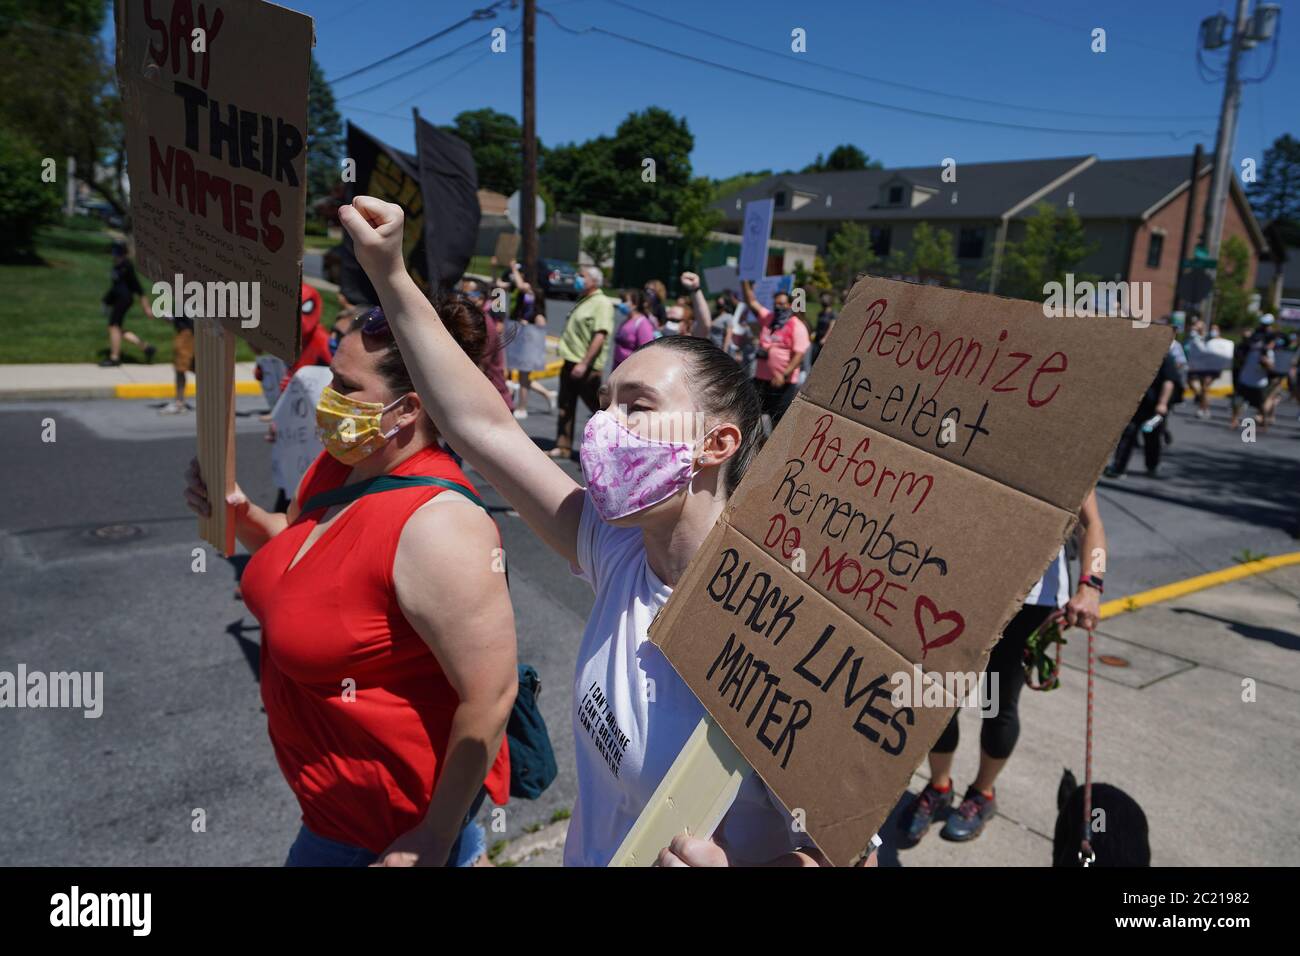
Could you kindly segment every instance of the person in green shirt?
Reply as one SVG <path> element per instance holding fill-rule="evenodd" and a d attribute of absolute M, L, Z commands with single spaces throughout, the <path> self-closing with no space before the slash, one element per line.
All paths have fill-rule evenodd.
<path fill-rule="evenodd" d="M 552 458 L 572 457 L 574 425 L 579 397 L 593 413 L 599 408 L 599 391 L 614 328 L 614 301 L 602 292 L 603 276 L 601 270 L 593 266 L 580 266 L 575 283 L 579 298 L 568 318 L 558 346 L 558 353 L 564 364 L 560 374 L 556 444 L 549 454 Z"/>

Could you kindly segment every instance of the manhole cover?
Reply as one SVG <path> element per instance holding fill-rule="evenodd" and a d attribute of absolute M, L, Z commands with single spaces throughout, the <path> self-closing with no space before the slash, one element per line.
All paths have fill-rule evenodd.
<path fill-rule="evenodd" d="M 1129 661 L 1121 657 L 1110 655 L 1100 655 L 1098 659 L 1101 663 L 1111 666 L 1123 668 L 1129 666 Z"/>
<path fill-rule="evenodd" d="M 90 533 L 92 539 L 106 543 L 117 543 L 142 537 L 144 533 L 143 529 L 137 526 L 126 524 L 114 524 L 93 529 Z"/>

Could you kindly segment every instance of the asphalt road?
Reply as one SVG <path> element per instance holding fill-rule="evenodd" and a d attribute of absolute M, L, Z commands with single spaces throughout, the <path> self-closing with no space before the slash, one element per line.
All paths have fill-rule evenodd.
<path fill-rule="evenodd" d="M 158 401 L 106 401 L 0 405 L 0 421 L 9 440 L 2 479 L 5 505 L 0 519 L 0 669 L 103 671 L 105 705 L 97 720 L 69 710 L 0 710 L 0 862 L 7 864 L 279 865 L 296 830 L 299 814 L 271 753 L 257 686 L 258 625 L 234 592 L 241 561 L 210 558 L 205 573 L 192 571 L 195 526 L 181 499 L 182 470 L 193 452 L 193 418 L 159 418 Z M 1134 477 L 1101 483 L 1102 512 L 1110 538 L 1108 599 L 1229 565 L 1244 552 L 1274 554 L 1300 549 L 1290 534 L 1300 514 L 1300 432 L 1294 403 L 1283 406 L 1278 429 L 1247 445 L 1226 427 L 1225 404 L 1217 401 L 1215 422 L 1196 422 L 1185 405 L 1176 414 L 1163 478 Z M 570 697 L 576 648 L 591 601 L 590 591 L 529 533 L 494 492 L 485 489 L 505 537 L 522 661 L 536 665 L 545 683 L 541 703 L 557 752 L 561 776 L 540 801 L 511 803 L 505 816 L 506 832 L 489 832 L 490 841 L 515 837 L 572 805 L 574 790 Z M 238 480 L 255 500 L 269 505 L 274 497 L 258 399 L 241 399 L 237 431 Z M 555 423 L 536 398 L 526 427 L 548 447 Z M 56 441 L 40 440 L 46 418 L 55 422 Z"/>

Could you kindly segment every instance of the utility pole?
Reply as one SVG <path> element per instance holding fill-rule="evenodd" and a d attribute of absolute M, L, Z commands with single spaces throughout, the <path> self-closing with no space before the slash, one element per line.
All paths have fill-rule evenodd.
<path fill-rule="evenodd" d="M 535 83 L 536 9 L 535 0 L 523 0 L 523 65 L 522 88 L 523 94 L 522 117 L 522 181 L 520 191 L 520 218 L 522 255 L 525 278 L 536 289 L 541 289 L 541 278 L 539 270 L 536 213 L 537 181 L 537 164 Z"/>
<path fill-rule="evenodd" d="M 1175 293 L 1176 309 L 1184 310 L 1190 297 L 1186 294 L 1183 263 L 1187 260 L 1194 226 L 1195 207 L 1198 188 L 1199 173 L 1203 163 L 1203 150 L 1199 141 L 1195 146 L 1190 175 L 1189 189 L 1180 247 Z"/>

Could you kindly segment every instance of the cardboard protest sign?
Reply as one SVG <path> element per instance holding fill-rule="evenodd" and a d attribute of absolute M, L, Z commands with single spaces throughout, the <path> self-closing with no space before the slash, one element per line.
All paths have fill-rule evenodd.
<path fill-rule="evenodd" d="M 257 0 L 116 0 L 116 50 L 131 187 L 131 214 L 138 266 L 168 290 L 159 295 L 161 310 L 195 319 L 198 444 L 200 467 L 210 490 L 234 486 L 234 334 L 290 364 L 301 351 L 299 314 L 306 197 L 307 85 L 314 30 L 309 17 Z M 214 494 L 214 514 L 198 523 L 201 536 L 229 556 L 233 549 L 233 510 Z"/>
<path fill-rule="evenodd" d="M 832 862 L 842 866 L 860 857 L 963 698 L 971 692 L 1001 631 L 1061 546 L 1119 434 L 1158 368 L 1173 333 L 1167 326 L 1140 327 L 1117 318 L 1045 318 L 1041 304 L 868 277 L 855 286 L 809 382 L 760 453 L 651 629 L 651 636 L 735 746 L 792 813 L 806 821 L 808 835 Z"/>
<path fill-rule="evenodd" d="M 308 70 L 314 35 L 310 17 L 257 0 L 117 0 L 117 71 L 123 99 L 134 237 L 139 268 L 156 282 L 175 283 L 187 303 L 187 314 L 216 319 L 257 347 L 292 363 L 299 355 L 299 301 L 304 232 Z"/>
<path fill-rule="evenodd" d="M 494 249 L 494 258 L 497 265 L 501 267 L 508 267 L 510 262 L 516 258 L 520 242 L 520 237 L 519 233 L 502 232 L 497 237 Z"/>
<path fill-rule="evenodd" d="M 272 449 L 272 482 L 290 498 L 296 495 L 298 486 L 307 469 L 324 449 L 318 435 L 315 410 L 324 387 L 329 384 L 333 373 L 328 366 L 305 366 L 296 372 L 279 398 L 272 412 L 272 418 L 276 431 L 276 437 Z"/>
<path fill-rule="evenodd" d="M 774 210 L 774 199 L 748 202 L 745 207 L 741 249 L 739 258 L 738 279 L 754 281 L 763 278 L 766 272 L 767 249 Z"/>

